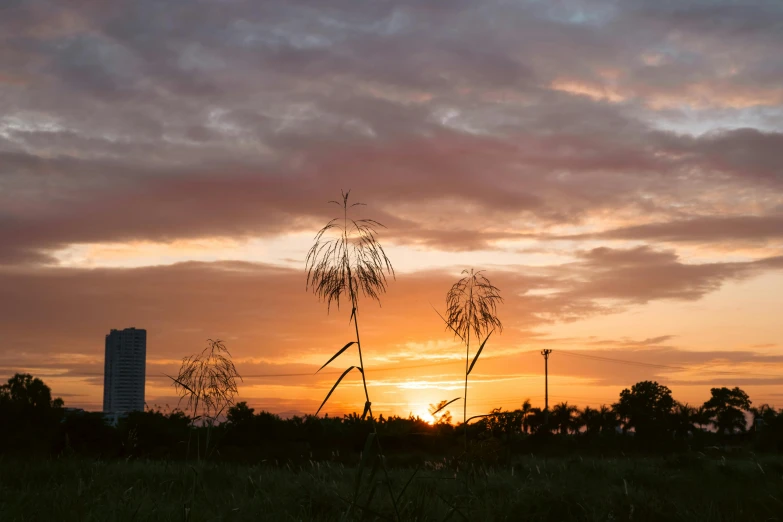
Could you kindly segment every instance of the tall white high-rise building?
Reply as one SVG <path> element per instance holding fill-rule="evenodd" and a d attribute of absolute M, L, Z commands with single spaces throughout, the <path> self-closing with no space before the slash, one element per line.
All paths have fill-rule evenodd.
<path fill-rule="evenodd" d="M 144 410 L 145 385 L 146 343 L 146 330 L 131 327 L 123 330 L 112 329 L 105 339 L 104 393 L 103 404 L 103 411 L 114 413 Z"/>

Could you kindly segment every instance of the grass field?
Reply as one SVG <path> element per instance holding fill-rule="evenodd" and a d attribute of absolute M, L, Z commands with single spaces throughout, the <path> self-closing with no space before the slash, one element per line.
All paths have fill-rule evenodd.
<path fill-rule="evenodd" d="M 692 454 L 667 457 L 589 458 L 571 457 L 545 458 L 528 456 L 502 467 L 475 470 L 468 479 L 445 469 L 421 469 L 398 502 L 400 520 L 461 520 L 482 521 L 507 520 L 556 521 L 783 521 L 783 457 L 725 459 Z M 116 461 L 108 462 L 72 459 L 27 461 L 0 459 L 0 520 L 4 522 L 43 521 L 216 521 L 271 520 L 324 521 L 341 519 L 354 492 L 355 470 L 335 463 L 313 463 L 301 468 L 170 462 Z M 381 520 L 395 516 L 386 489 L 377 487 L 368 513 L 356 508 L 348 519 Z M 395 469 L 390 472 L 396 493 L 400 492 L 413 470 Z M 364 503 L 369 492 L 366 488 L 358 503 Z"/>

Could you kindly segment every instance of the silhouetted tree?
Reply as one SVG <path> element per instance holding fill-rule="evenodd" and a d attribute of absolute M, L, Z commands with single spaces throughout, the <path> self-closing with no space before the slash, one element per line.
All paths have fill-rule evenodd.
<path fill-rule="evenodd" d="M 347 426 L 354 425 L 359 425 L 364 423 L 365 418 L 361 416 L 355 412 L 351 412 L 353 413 L 343 415 L 343 424 Z"/>
<path fill-rule="evenodd" d="M 164 412 L 159 409 L 149 409 L 145 411 L 139 411 L 129 412 L 126 418 L 120 421 L 117 430 L 119 438 L 122 442 L 123 452 L 126 457 L 167 458 L 187 456 L 185 444 L 194 429 L 191 425 L 191 420 L 184 412 L 177 410 L 169 412 Z"/>
<path fill-rule="evenodd" d="M 753 426 L 756 427 L 760 420 L 763 425 L 768 426 L 774 424 L 779 415 L 775 408 L 767 404 L 763 404 L 758 407 L 751 407 L 750 410 L 753 416 Z"/>
<path fill-rule="evenodd" d="M 783 411 L 778 411 L 774 408 L 766 404 L 764 404 L 756 408 L 750 408 L 754 418 L 755 445 L 758 450 L 776 450 L 779 452 L 783 451 Z"/>
<path fill-rule="evenodd" d="M 509 450 L 534 448 L 540 444 L 571 445 L 567 436 L 548 438 L 549 430 L 556 429 L 562 434 L 572 433 L 602 450 L 611 448 L 676 449 L 685 446 L 671 443 L 673 438 L 690 440 L 692 433 L 697 432 L 687 446 L 697 448 L 719 438 L 716 433 L 700 431 L 695 427 L 713 423 L 722 435 L 743 431 L 748 411 L 760 423 L 751 443 L 755 451 L 783 451 L 783 415 L 767 404 L 752 409 L 748 396 L 741 389 L 713 388 L 711 399 L 698 409 L 673 401 L 669 389 L 654 382 L 642 382 L 623 392 L 614 409 L 603 405 L 597 409 L 586 406 L 581 411 L 565 402 L 556 405 L 549 414 L 550 422 L 545 424 L 545 412 L 526 401 L 512 412 L 497 408 L 469 427 L 469 436 L 477 439 L 477 458 L 483 458 L 481 451 L 489 448 L 497 456 L 499 445 L 516 440 L 519 444 L 507 446 Z M 206 433 L 208 427 L 195 425 L 182 411 L 166 412 L 151 410 L 131 413 L 115 427 L 104 423 L 103 414 L 55 407 L 61 401 L 51 400 L 51 391 L 42 381 L 21 373 L 0 387 L 0 453 L 48 455 L 74 454 L 104 458 L 186 458 L 186 442 L 197 433 Z M 220 441 L 221 459 L 254 462 L 329 458 L 355 464 L 355 453 L 363 448 L 372 427 L 371 419 L 355 412 L 337 417 L 295 416 L 287 420 L 264 410 L 257 414 L 243 401 L 228 408 L 225 424 L 214 426 L 214 437 Z M 407 459 L 417 452 L 447 455 L 463 443 L 455 433 L 464 426 L 447 424 L 447 413 L 431 426 L 414 415 L 377 420 L 378 431 L 395 457 Z M 620 420 L 618 411 L 622 413 L 625 429 L 634 430 L 645 441 L 640 446 L 632 439 L 615 438 Z M 533 438 L 520 437 L 522 432 L 533 432 Z M 670 441 L 658 447 L 650 441 Z M 436 414 L 442 403 L 432 406 Z M 200 447 L 204 451 L 203 436 Z"/>
<path fill-rule="evenodd" d="M 617 412 L 612 408 L 603 404 L 599 409 L 598 413 L 600 420 L 600 430 L 602 434 L 616 434 L 617 429 L 620 425 L 620 421 Z"/>
<path fill-rule="evenodd" d="M 534 407 L 529 410 L 529 412 L 526 417 L 526 421 L 532 433 L 539 433 L 547 429 L 546 424 L 546 412 L 542 409 L 538 407 Z"/>
<path fill-rule="evenodd" d="M 584 427 L 586 434 L 591 435 L 599 433 L 601 430 L 602 423 L 601 414 L 599 410 L 594 409 L 589 406 L 585 406 L 583 410 L 578 415 L 576 421 L 578 427 Z"/>
<path fill-rule="evenodd" d="M 0 452 L 21 450 L 36 452 L 45 452 L 51 450 L 57 438 L 58 426 L 62 417 L 63 400 L 59 398 L 52 400 L 50 388 L 40 379 L 28 374 L 17 373 L 0 386 Z"/>
<path fill-rule="evenodd" d="M 532 409 L 530 399 L 526 399 L 521 406 L 520 410 L 521 414 L 521 428 L 524 433 L 528 433 L 530 429 L 530 424 L 529 420 Z"/>
<path fill-rule="evenodd" d="M 442 409 L 450 402 L 445 399 L 436 404 L 430 404 L 428 410 L 433 417 L 435 424 L 451 424 L 452 420 L 452 416 L 450 411 Z"/>
<path fill-rule="evenodd" d="M 670 389 L 653 381 L 643 381 L 634 385 L 630 389 L 624 389 L 620 394 L 620 400 L 613 407 L 622 420 L 624 432 L 633 429 L 638 437 L 649 438 L 661 436 L 668 430 L 670 419 L 674 404 Z"/>
<path fill-rule="evenodd" d="M 732 434 L 737 431 L 741 432 L 745 432 L 747 428 L 745 413 L 749 411 L 751 407 L 751 402 L 747 394 L 738 387 L 731 389 L 724 387 L 711 389 L 711 398 L 705 402 L 704 406 L 710 416 L 711 422 L 720 434 Z"/>
<path fill-rule="evenodd" d="M 687 404 L 676 403 L 672 412 L 671 422 L 674 434 L 677 438 L 686 439 L 694 430 L 695 409 Z"/>
<path fill-rule="evenodd" d="M 73 453 L 95 457 L 113 457 L 119 454 L 121 447 L 117 430 L 105 423 L 103 412 L 86 412 L 82 410 L 77 410 L 72 413 L 64 416 L 59 427 L 61 434 L 54 449 L 55 453 Z"/>
<path fill-rule="evenodd" d="M 698 407 L 693 409 L 693 421 L 698 427 L 700 431 L 704 431 L 704 426 L 710 424 L 710 414 L 707 410 L 704 405 Z"/>
<path fill-rule="evenodd" d="M 553 407 L 549 419 L 553 426 L 558 429 L 561 434 L 567 434 L 569 431 L 574 429 L 574 417 L 578 412 L 578 408 L 565 402 L 561 402 Z"/>
<path fill-rule="evenodd" d="M 39 378 L 35 378 L 29 374 L 23 374 L 17 373 L 8 380 L 6 384 L 0 386 L 0 401 L 25 409 L 29 408 L 38 410 L 62 407 L 63 401 L 59 398 L 52 400 L 50 388 Z"/>
<path fill-rule="evenodd" d="M 500 408 L 494 408 L 484 420 L 484 423 L 489 431 L 495 436 L 502 435 L 507 438 L 511 436 L 517 435 L 521 432 L 522 420 L 522 411 L 518 409 L 511 411 L 505 411 Z"/>
<path fill-rule="evenodd" d="M 238 424 L 251 422 L 254 416 L 254 408 L 249 408 L 245 400 L 229 407 L 227 414 L 227 421 L 233 424 Z"/>

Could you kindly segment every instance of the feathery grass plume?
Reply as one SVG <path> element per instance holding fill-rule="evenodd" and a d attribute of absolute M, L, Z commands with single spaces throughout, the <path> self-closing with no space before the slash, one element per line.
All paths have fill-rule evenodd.
<path fill-rule="evenodd" d="M 191 419 L 194 424 L 198 419 L 208 426 L 206 447 L 209 448 L 209 440 L 211 429 L 217 419 L 233 402 L 234 397 L 237 393 L 237 379 L 242 380 L 231 359 L 231 355 L 221 340 L 208 339 L 208 346 L 199 353 L 183 358 L 177 377 L 168 376 L 173 382 L 174 387 L 180 397 L 180 401 L 187 399 L 187 408 L 191 413 Z"/>
<path fill-rule="evenodd" d="M 386 228 L 380 223 L 371 219 L 352 220 L 348 216 L 348 210 L 364 203 L 348 204 L 350 191 L 342 193 L 342 202 L 329 201 L 343 208 L 343 219 L 337 218 L 332 220 L 318 232 L 306 258 L 307 280 L 307 289 L 312 289 L 313 293 L 327 302 L 328 310 L 334 300 L 339 307 L 341 297 L 346 294 L 352 305 L 352 319 L 358 307 L 359 293 L 380 303 L 380 295 L 386 292 L 387 284 L 387 275 L 394 277 L 394 271 L 391 263 L 377 239 L 377 227 Z"/>
<path fill-rule="evenodd" d="M 359 296 L 362 295 L 380 303 L 380 297 L 387 289 L 387 275 L 394 277 L 394 271 L 391 263 L 377 239 L 377 227 L 385 228 L 381 223 L 370 219 L 354 220 L 348 216 L 349 209 L 364 204 L 360 203 L 348 204 L 350 192 L 341 192 L 342 201 L 329 201 L 343 208 L 343 217 L 333 219 L 316 234 L 313 245 L 308 252 L 306 259 L 307 282 L 305 287 L 325 302 L 329 311 L 332 301 L 339 306 L 341 297 L 349 299 L 352 307 L 350 320 L 354 323 L 356 339 L 349 342 L 333 355 L 318 371 L 322 369 L 355 344 L 359 355 L 359 366 L 351 366 L 340 377 L 316 413 L 318 414 L 340 381 L 354 368 L 361 372 L 366 401 L 363 417 L 369 413 L 372 419 L 371 405 L 367 388 L 358 323 Z"/>
<path fill-rule="evenodd" d="M 350 191 L 341 191 L 341 201 L 330 201 L 343 209 L 343 216 L 331 220 L 317 233 L 305 261 L 307 274 L 306 287 L 327 304 L 328 312 L 333 301 L 339 309 L 341 298 L 350 300 L 351 310 L 349 321 L 354 323 L 355 340 L 349 341 L 328 360 L 318 371 L 323 369 L 352 346 L 356 345 L 360 364 L 349 366 L 336 381 L 318 409 L 316 415 L 321 411 L 331 395 L 346 375 L 356 368 L 360 372 L 366 401 L 361 419 L 368 415 L 374 429 L 367 441 L 368 446 L 375 444 L 378 448 L 378 457 L 385 474 L 390 496 L 394 498 L 379 442 L 367 386 L 358 322 L 359 301 L 361 296 L 380 302 L 380 297 L 387 290 L 387 276 L 395 277 L 393 267 L 377 237 L 377 229 L 386 227 L 373 219 L 354 219 L 349 216 L 349 210 L 364 204 L 360 203 L 349 204 Z M 358 471 L 360 477 L 366 460 L 364 456 Z M 357 486 L 354 497 L 354 504 L 358 498 L 359 488 L 357 477 Z"/>
<path fill-rule="evenodd" d="M 479 358 L 489 337 L 495 330 L 502 331 L 502 324 L 497 315 L 497 304 L 503 302 L 498 289 L 483 275 L 483 271 L 476 271 L 472 269 L 462 271 L 463 277 L 454 284 L 447 293 L 446 300 L 446 317 L 441 316 L 449 329 L 465 344 L 466 350 L 465 382 L 463 400 L 463 422 L 465 429 L 465 445 L 467 451 L 467 397 L 468 377 Z M 471 363 L 470 356 L 470 349 L 471 337 L 477 341 L 483 339 Z"/>

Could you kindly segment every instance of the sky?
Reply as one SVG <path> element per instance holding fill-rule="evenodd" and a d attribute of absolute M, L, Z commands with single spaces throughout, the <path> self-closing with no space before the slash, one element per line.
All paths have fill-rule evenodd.
<path fill-rule="evenodd" d="M 169 379 L 183 357 L 201 350 L 209 338 L 224 340 L 242 377 L 238 400 L 284 415 L 314 413 L 341 371 L 359 360 L 349 349 L 318 376 L 312 373 L 354 336 L 346 307 L 330 310 L 305 288 L 305 256 L 317 231 L 340 211 L 328 202 L 349 189 L 359 217 L 383 222 L 379 238 L 397 272 L 380 304 L 362 300 L 360 322 L 369 390 L 375 413 L 426 416 L 427 405 L 463 395 L 464 350 L 440 321 L 446 293 L 465 268 L 483 269 L 505 300 L 497 311 L 505 329 L 490 339 L 470 379 L 468 414 L 515 408 L 527 398 L 543 407 L 543 348 L 550 348 L 550 401 L 593 406 L 615 402 L 622 388 L 653 379 L 672 388 L 675 400 L 701 405 L 715 386 L 741 386 L 755 403 L 783 404 L 783 69 L 783 4 L 777 1 L 411 0 L 389 1 L 219 0 L 104 2 L 96 0 L 9 0 L 0 12 L 0 376 L 26 371 L 41 377 L 68 406 L 101 409 L 104 337 L 112 327 L 148 329 L 146 403 L 174 408 L 178 401 Z M 338 414 L 363 409 L 361 382 L 355 377 L 344 380 L 323 411 Z"/>

